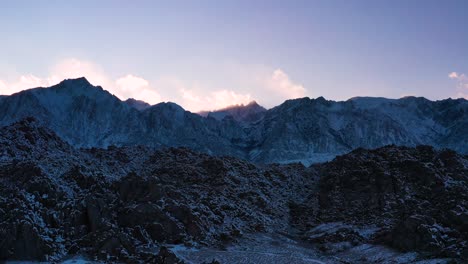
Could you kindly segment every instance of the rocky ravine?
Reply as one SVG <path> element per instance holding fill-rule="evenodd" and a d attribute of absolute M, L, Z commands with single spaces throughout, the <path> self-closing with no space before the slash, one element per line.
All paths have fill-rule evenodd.
<path fill-rule="evenodd" d="M 214 157 L 182 148 L 174 148 L 156 151 L 143 147 L 110 147 L 106 149 L 75 149 L 32 119 L 26 119 L 0 130 L 0 260 L 59 261 L 74 255 L 107 262 L 145 262 L 166 263 L 191 262 L 183 255 L 162 246 L 178 244 L 190 248 L 213 249 L 209 258 L 216 259 L 233 246 L 247 245 L 246 239 L 255 234 L 281 234 L 291 240 L 306 244 L 327 263 L 358 262 L 367 263 L 373 261 L 369 253 L 357 250 L 364 245 L 379 245 L 405 251 L 419 252 L 410 259 L 446 258 L 460 263 L 468 260 L 467 244 L 468 236 L 467 219 L 468 159 L 451 151 L 436 151 L 429 147 L 406 148 L 390 146 L 374 150 L 356 150 L 333 161 L 307 168 L 299 164 L 259 166 L 231 157 Z"/>

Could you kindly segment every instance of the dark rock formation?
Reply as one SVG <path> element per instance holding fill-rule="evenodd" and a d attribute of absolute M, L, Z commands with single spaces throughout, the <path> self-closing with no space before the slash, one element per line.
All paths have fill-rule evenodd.
<path fill-rule="evenodd" d="M 184 148 L 172 148 L 156 151 L 143 147 L 110 147 L 106 149 L 75 149 L 33 120 L 25 120 L 0 130 L 0 229 L 0 260 L 17 260 L 58 261 L 68 256 L 81 255 L 94 259 L 112 262 L 182 263 L 176 252 L 165 246 L 175 244 L 190 247 L 205 247 L 219 249 L 238 243 L 245 234 L 260 233 L 284 233 L 293 239 L 303 239 L 317 246 L 326 254 L 336 254 L 365 243 L 386 245 L 399 250 L 421 252 L 423 257 L 448 257 L 458 261 L 467 261 L 468 221 L 467 205 L 468 199 L 468 159 L 450 150 L 439 151 L 427 146 L 412 148 L 390 146 L 374 150 L 358 149 L 331 162 L 307 168 L 300 164 L 278 165 L 255 165 L 232 157 L 214 157 Z"/>
<path fill-rule="evenodd" d="M 0 165 L 0 210 L 5 213 L 0 215 L 0 260 L 42 260 L 55 261 L 67 255 L 79 254 L 108 261 L 136 261 L 143 262 L 156 260 L 162 263 L 175 263 L 173 254 L 162 251 L 158 254 L 153 248 L 165 243 L 222 247 L 227 243 L 232 243 L 244 232 L 283 230 L 288 228 L 288 200 L 297 200 L 306 189 L 304 183 L 310 181 L 305 177 L 307 169 L 301 165 L 284 166 L 274 165 L 267 168 L 260 168 L 241 160 L 227 157 L 217 158 L 182 148 L 159 151 L 149 151 L 144 148 L 117 148 L 80 150 L 74 149 L 56 137 L 53 132 L 42 128 L 33 120 L 15 124 L 2 130 L 0 152 L 7 150 Z M 43 152 L 46 139 L 56 142 Z M 30 131 L 31 140 L 24 137 L 21 131 Z M 25 148 L 16 148 L 22 144 Z"/>
<path fill-rule="evenodd" d="M 370 241 L 387 244 L 403 251 L 419 251 L 441 257 L 450 257 L 468 259 L 467 251 L 468 241 L 468 159 L 449 150 L 437 151 L 431 147 L 423 146 L 415 148 L 389 146 L 374 150 L 358 149 L 346 155 L 337 157 L 334 161 L 315 166 L 321 175 L 318 195 L 312 195 L 308 202 L 302 206 L 315 209 L 312 220 L 302 223 L 303 229 L 308 229 L 307 225 L 312 226 L 333 222 L 340 222 L 355 227 L 354 230 L 375 229 L 375 234 L 368 239 L 345 228 L 336 233 L 319 236 L 311 235 L 311 241 L 325 240 L 352 241 Z M 337 236 L 352 236 L 337 240 Z"/>

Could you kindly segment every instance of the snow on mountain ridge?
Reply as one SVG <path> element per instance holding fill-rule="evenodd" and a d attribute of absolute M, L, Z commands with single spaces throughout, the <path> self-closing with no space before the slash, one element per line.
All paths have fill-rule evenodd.
<path fill-rule="evenodd" d="M 372 98 L 355 98 L 345 101 L 331 101 L 321 97 L 314 99 L 308 97 L 288 100 L 272 109 L 267 110 L 255 103 L 211 113 L 209 119 L 187 111 L 175 103 L 161 103 L 138 110 L 126 101 L 122 101 L 100 87 L 93 86 L 84 78 L 66 80 L 49 88 L 37 88 L 0 98 L 0 125 L 6 125 L 27 117 L 32 116 L 50 128 L 66 141 L 77 147 L 95 147 L 145 145 L 150 147 L 183 146 L 215 155 L 230 155 L 262 163 L 302 160 L 309 162 L 328 160 L 334 156 L 348 152 L 359 147 L 374 148 L 390 144 L 411 146 L 426 144 L 441 148 L 449 147 L 462 153 L 468 153 L 468 103 L 465 99 L 433 101 L 422 98 L 410 97 L 398 99 Z M 233 118 L 224 118 L 230 114 Z"/>

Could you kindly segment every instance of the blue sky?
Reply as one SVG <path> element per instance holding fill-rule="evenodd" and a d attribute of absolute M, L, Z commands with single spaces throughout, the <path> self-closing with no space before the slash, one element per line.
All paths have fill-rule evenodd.
<path fill-rule="evenodd" d="M 85 75 L 93 84 L 100 85 L 123 99 L 133 97 L 155 103 L 161 101 L 173 101 L 192 111 L 215 108 L 255 100 L 270 108 L 286 99 L 305 96 L 314 97 L 323 96 L 328 99 L 345 100 L 354 96 L 380 96 L 396 98 L 408 95 L 422 96 L 432 99 L 468 97 L 468 1 L 378 1 L 125 1 L 21 1 L 3 1 L 0 5 L 0 33 L 2 37 L 0 53 L 0 93 L 8 94 L 22 89 L 53 84 L 62 79 Z"/>

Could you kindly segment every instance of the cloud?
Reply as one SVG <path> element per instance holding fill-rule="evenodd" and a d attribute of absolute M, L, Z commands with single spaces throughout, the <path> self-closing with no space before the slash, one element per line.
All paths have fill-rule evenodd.
<path fill-rule="evenodd" d="M 235 92 L 231 90 L 219 90 L 211 92 L 206 95 L 199 95 L 196 91 L 183 88 L 180 91 L 182 101 L 181 104 L 187 109 L 193 112 L 197 112 L 205 110 L 214 110 L 223 108 L 227 106 L 243 104 L 247 104 L 253 100 L 250 94 L 240 94 Z"/>
<path fill-rule="evenodd" d="M 146 101 L 151 104 L 155 104 L 161 101 L 161 96 L 155 90 L 150 88 L 148 81 L 140 77 L 135 76 L 131 74 L 129 74 L 116 80 L 116 92 L 120 98 L 133 98 Z"/>
<path fill-rule="evenodd" d="M 285 99 L 291 99 L 303 97 L 306 95 L 306 89 L 302 85 L 292 82 L 289 77 L 284 71 L 280 69 L 276 69 L 266 80 L 266 87 L 273 92 Z"/>
<path fill-rule="evenodd" d="M 99 85 L 103 87 L 108 87 L 107 90 L 113 88 L 112 81 L 105 72 L 100 66 L 90 61 L 75 59 L 77 58 L 70 58 L 61 61 L 56 64 L 52 67 L 50 71 L 50 75 L 47 79 L 49 83 L 58 83 L 64 79 L 71 78 L 86 77 L 88 81 L 94 85 Z"/>
<path fill-rule="evenodd" d="M 211 80 L 219 80 L 201 84 L 196 80 L 189 80 L 178 77 L 170 77 L 162 78 L 154 85 L 161 91 L 176 91 L 167 98 L 169 98 L 192 112 L 197 112 L 207 110 L 214 110 L 233 105 L 246 104 L 254 100 L 267 107 L 271 107 L 281 103 L 285 100 L 297 98 L 306 96 L 307 91 L 302 85 L 295 82 L 281 69 L 274 69 L 263 66 L 253 66 L 231 65 L 227 67 L 220 66 L 218 70 L 214 70 L 211 74 Z M 198 79 L 202 79 L 201 75 Z"/>
<path fill-rule="evenodd" d="M 216 91 L 212 93 L 212 98 L 214 98 L 214 107 L 218 109 L 224 107 L 231 105 L 247 104 L 253 100 L 250 94 L 239 94 L 233 91 L 227 90 L 219 90 L 221 91 Z"/>
<path fill-rule="evenodd" d="M 452 79 L 457 79 L 458 77 L 458 73 L 456 72 L 453 72 L 449 73 L 448 77 Z"/>
<path fill-rule="evenodd" d="M 5 91 L 7 90 L 7 86 L 4 81 L 0 80 L 0 90 L 0 94 L 3 94 L 1 92 L 4 91 Z"/>
<path fill-rule="evenodd" d="M 9 95 L 25 90 L 33 88 L 42 87 L 46 87 L 57 84 L 59 82 L 50 82 L 48 78 L 41 78 L 31 74 L 26 75 L 22 75 L 17 78 L 13 82 L 8 82 L 0 79 L 0 95 Z"/>
<path fill-rule="evenodd" d="M 161 101 L 161 96 L 155 90 L 151 88 L 148 81 L 140 77 L 130 74 L 124 76 L 114 80 L 98 65 L 92 62 L 84 60 L 80 60 L 75 58 L 69 58 L 56 63 L 50 70 L 49 76 L 41 78 L 31 74 L 19 76 L 17 80 L 9 83 L 0 79 L 0 94 L 7 95 L 31 88 L 40 87 L 46 87 L 54 85 L 65 79 L 82 77 L 86 77 L 91 84 L 101 86 L 122 100 L 129 98 L 133 98 L 146 101 L 152 105 Z"/>
<path fill-rule="evenodd" d="M 85 76 L 92 84 L 105 86 L 110 84 L 111 82 L 102 70 L 102 69 L 93 63 L 86 61 L 71 58 L 59 62 L 50 68 L 48 76 L 44 77 L 39 77 L 32 74 L 21 75 L 14 81 L 10 82 L 2 81 L 6 86 L 0 90 L 0 94 L 9 94 L 21 91 L 22 90 L 38 87 L 44 87 L 54 85 L 58 83 L 64 79 L 81 77 Z"/>
<path fill-rule="evenodd" d="M 193 63 L 185 69 L 173 69 L 178 74 L 162 74 L 153 77 L 151 81 L 135 73 L 127 73 L 113 78 L 99 65 L 91 61 L 74 58 L 70 58 L 59 61 L 49 68 L 48 74 L 40 77 L 32 74 L 27 74 L 19 76 L 10 81 L 0 78 L 0 94 L 11 94 L 29 88 L 52 86 L 65 79 L 85 76 L 91 84 L 101 86 L 122 100 L 133 98 L 153 104 L 163 101 L 172 101 L 193 112 L 205 110 L 214 110 L 237 104 L 247 104 L 254 100 L 267 107 L 271 107 L 281 103 L 285 100 L 306 96 L 307 91 L 302 84 L 293 81 L 283 69 L 270 67 L 263 65 L 249 65 L 234 63 Z"/>
<path fill-rule="evenodd" d="M 454 72 L 450 72 L 452 73 L 449 73 L 448 77 L 457 81 L 457 97 L 462 97 L 466 99 L 468 99 L 468 77 L 466 74 Z"/>
<path fill-rule="evenodd" d="M 121 87 L 122 91 L 126 92 L 130 92 L 130 93 L 135 91 L 141 89 L 141 87 L 147 87 L 149 84 L 149 82 L 143 78 L 137 77 L 131 74 L 129 74 L 124 77 L 120 78 L 116 80 L 116 84 L 120 87 Z"/>
<path fill-rule="evenodd" d="M 21 91 L 25 89 L 37 87 L 46 86 L 49 84 L 45 81 L 38 77 L 31 74 L 27 75 L 23 75 L 19 77 L 16 81 L 9 83 L 5 81 L 1 80 L 0 81 L 0 94 L 3 95 L 8 95 Z"/>
<path fill-rule="evenodd" d="M 461 74 L 456 72 L 452 72 L 450 73 L 449 73 L 448 77 L 451 79 L 455 79 L 462 82 L 468 82 L 468 76 L 464 74 Z"/>

